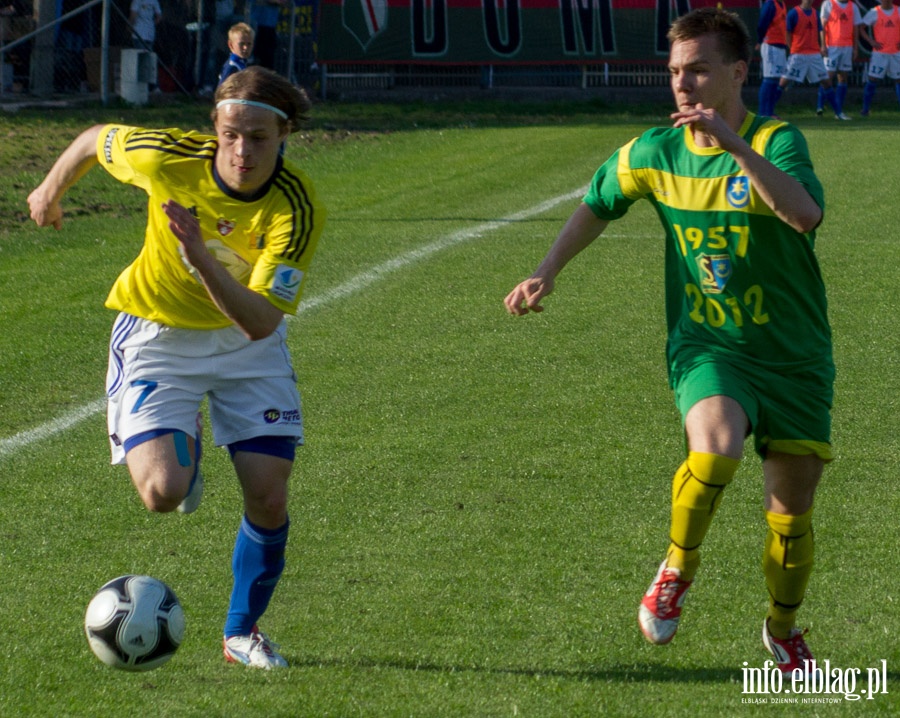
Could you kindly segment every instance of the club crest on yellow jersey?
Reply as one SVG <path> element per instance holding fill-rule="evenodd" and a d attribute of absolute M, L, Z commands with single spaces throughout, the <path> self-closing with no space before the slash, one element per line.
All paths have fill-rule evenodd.
<path fill-rule="evenodd" d="M 233 221 L 228 220 L 221 216 L 217 221 L 217 230 L 222 237 L 226 236 L 234 230 L 235 224 Z"/>

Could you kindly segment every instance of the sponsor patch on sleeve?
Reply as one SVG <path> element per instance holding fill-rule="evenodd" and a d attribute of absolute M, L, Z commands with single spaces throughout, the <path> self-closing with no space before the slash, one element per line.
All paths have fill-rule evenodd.
<path fill-rule="evenodd" d="M 108 130 L 104 143 L 104 158 L 109 165 L 113 162 L 112 153 L 112 147 L 114 138 L 118 130 L 117 126 Z"/>
<path fill-rule="evenodd" d="M 299 269 L 282 264 L 279 264 L 274 273 L 270 288 L 271 294 L 289 303 L 293 303 L 297 298 L 303 277 L 303 272 Z"/>

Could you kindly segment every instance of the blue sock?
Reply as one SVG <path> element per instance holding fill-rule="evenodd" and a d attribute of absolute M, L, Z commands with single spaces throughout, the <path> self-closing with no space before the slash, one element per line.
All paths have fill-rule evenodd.
<path fill-rule="evenodd" d="M 760 105 L 760 114 L 766 116 L 770 116 L 774 114 L 775 103 L 778 96 L 778 78 L 765 78 L 762 83 L 761 90 L 764 100 Z"/>
<path fill-rule="evenodd" d="M 780 99 L 785 89 L 780 83 L 776 84 L 771 102 L 771 112 L 774 114 L 775 106 Z"/>
<path fill-rule="evenodd" d="M 758 95 L 759 103 L 758 114 L 762 116 L 767 116 L 771 114 L 771 99 L 773 95 L 773 78 L 764 78 L 761 83 Z"/>
<path fill-rule="evenodd" d="M 896 83 L 894 87 L 895 89 L 895 93 L 899 103 L 900 101 L 900 83 Z"/>
<path fill-rule="evenodd" d="M 758 114 L 762 116 L 768 115 L 768 101 L 769 79 L 764 77 L 760 85 L 758 93 Z"/>
<path fill-rule="evenodd" d="M 776 105 L 782 96 L 784 89 L 780 84 L 779 79 L 774 79 L 771 87 L 769 101 L 769 112 L 770 116 L 774 116 L 776 113 Z"/>
<path fill-rule="evenodd" d="M 823 86 L 819 85 L 817 96 L 817 103 L 816 108 L 818 112 L 823 110 L 825 101 L 824 94 L 825 92 Z"/>
<path fill-rule="evenodd" d="M 862 109 L 863 113 L 868 113 L 877 88 L 877 83 L 870 80 L 865 84 L 863 95 L 863 104 Z"/>
<path fill-rule="evenodd" d="M 838 83 L 836 87 L 836 94 L 837 100 L 842 111 L 845 104 L 846 97 L 848 90 L 848 83 Z"/>
<path fill-rule="evenodd" d="M 289 522 L 280 528 L 272 530 L 255 526 L 244 515 L 235 544 L 232 564 L 234 583 L 224 633 L 226 637 L 249 634 L 259 618 L 265 612 L 285 565 L 285 550 L 288 536 Z"/>
<path fill-rule="evenodd" d="M 826 90 L 824 90 L 823 94 L 825 101 L 831 106 L 837 116 L 841 111 L 836 99 L 835 94 L 834 88 L 829 88 Z"/>

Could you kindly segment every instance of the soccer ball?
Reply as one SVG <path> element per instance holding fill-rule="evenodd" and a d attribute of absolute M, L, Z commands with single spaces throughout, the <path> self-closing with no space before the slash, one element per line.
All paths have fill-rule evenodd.
<path fill-rule="evenodd" d="M 129 671 L 146 671 L 159 667 L 172 657 L 182 641 L 185 626 L 184 613 L 178 598 L 166 584 L 150 576 L 136 575 L 124 575 L 103 585 L 87 606 L 84 624 L 88 642 L 93 653 L 106 665 Z"/>

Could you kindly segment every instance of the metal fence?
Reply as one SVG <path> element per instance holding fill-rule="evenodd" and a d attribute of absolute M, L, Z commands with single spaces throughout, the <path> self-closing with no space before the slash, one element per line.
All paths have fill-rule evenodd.
<path fill-rule="evenodd" d="M 512 87 L 523 88 L 534 87 L 587 89 L 601 87 L 668 87 L 669 75 L 665 63 L 661 61 L 656 63 L 602 63 L 587 65 L 565 64 L 531 65 L 464 65 L 368 64 L 329 64 L 322 69 L 320 81 L 323 94 L 345 90 L 407 88 L 467 87 L 489 89 Z"/>
<path fill-rule="evenodd" d="M 670 76 L 665 62 L 611 62 L 586 65 L 465 65 L 369 64 L 331 63 L 322 68 L 319 79 L 320 95 L 327 98 L 358 95 L 371 91 L 407 90 L 417 88 L 427 91 L 442 88 L 500 89 L 511 88 L 570 88 L 576 90 L 594 90 L 628 88 L 652 89 L 659 88 L 667 92 Z M 852 87 L 862 87 L 867 81 L 867 61 L 856 62 L 847 82 Z M 757 61 L 751 65 L 747 83 L 750 88 L 758 87 L 761 80 L 761 69 Z"/>

